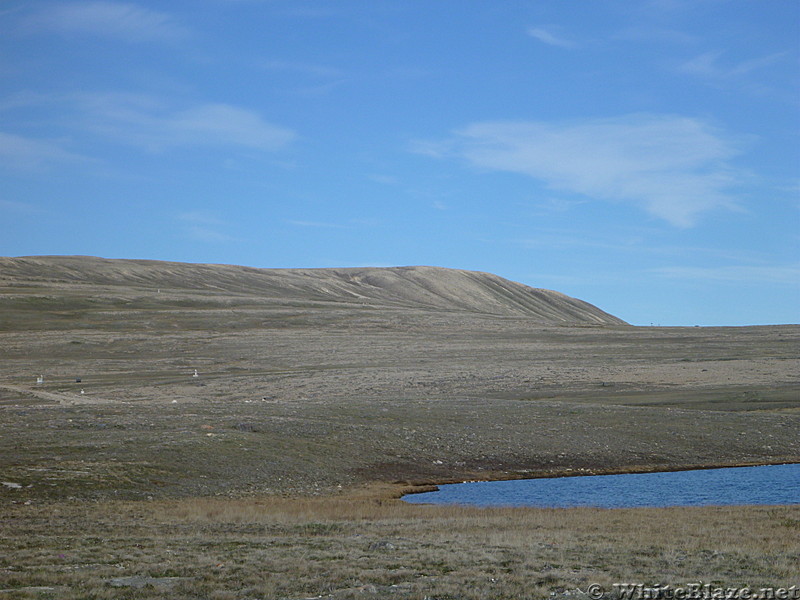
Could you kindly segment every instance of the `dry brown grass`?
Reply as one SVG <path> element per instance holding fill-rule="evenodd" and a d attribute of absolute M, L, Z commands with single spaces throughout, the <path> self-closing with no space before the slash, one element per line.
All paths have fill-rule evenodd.
<path fill-rule="evenodd" d="M 727 586 L 786 586 L 797 584 L 800 559 L 800 507 L 721 507 L 607 510 L 597 509 L 488 509 L 410 505 L 390 497 L 397 489 L 383 486 L 328 499 L 258 498 L 233 500 L 209 498 L 145 502 L 12 506 L 3 513 L 4 537 L 11 543 L 0 570 L 0 590 L 50 586 L 55 590 L 4 592 L 3 597 L 35 598 L 312 598 L 403 598 L 524 599 L 563 595 L 594 582 L 609 587 L 616 582 L 668 583 L 677 585 L 700 581 Z M 149 576 L 143 589 L 113 586 L 116 577 Z"/>

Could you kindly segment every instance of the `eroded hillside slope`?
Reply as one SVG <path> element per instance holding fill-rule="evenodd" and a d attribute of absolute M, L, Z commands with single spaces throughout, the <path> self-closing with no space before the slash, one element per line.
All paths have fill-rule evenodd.
<path fill-rule="evenodd" d="M 343 305 L 454 311 L 533 318 L 541 323 L 571 325 L 621 325 L 625 322 L 588 303 L 554 291 L 534 288 L 487 273 L 424 266 L 380 268 L 292 269 L 259 269 L 239 266 L 195 264 L 137 260 L 115 260 L 90 257 L 42 257 L 0 258 L 0 289 L 5 288 L 4 300 L 10 309 L 22 295 L 35 298 L 38 292 L 46 305 L 48 289 L 59 291 L 65 298 L 79 296 L 91 286 L 93 297 L 111 296 L 125 292 L 161 290 L 163 303 L 172 294 L 185 301 L 188 295 L 205 302 L 222 302 L 240 304 L 245 300 L 279 305 L 332 303 Z M 133 302 L 136 296 L 122 298 Z"/>

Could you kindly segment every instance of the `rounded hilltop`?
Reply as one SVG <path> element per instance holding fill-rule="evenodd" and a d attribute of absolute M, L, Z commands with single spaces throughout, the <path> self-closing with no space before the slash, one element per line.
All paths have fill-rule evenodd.
<path fill-rule="evenodd" d="M 377 307 L 452 311 L 531 318 L 543 323 L 558 325 L 626 325 L 624 321 L 586 302 L 555 291 L 530 287 L 489 273 L 428 266 L 285 269 L 266 269 L 232 265 L 200 264 L 145 260 L 111 259 L 83 256 L 36 256 L 32 257 L 0 258 L 0 284 L 13 282 L 51 285 L 67 288 L 90 286 L 160 290 L 210 292 L 220 295 L 251 296 L 261 301 L 330 303 Z"/>

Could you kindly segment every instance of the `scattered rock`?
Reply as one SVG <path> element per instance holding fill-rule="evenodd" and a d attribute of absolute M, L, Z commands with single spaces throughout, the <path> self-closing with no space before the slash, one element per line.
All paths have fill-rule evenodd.
<path fill-rule="evenodd" d="M 258 432 L 259 430 L 255 424 L 249 423 L 239 423 L 235 425 L 235 429 L 242 432 Z"/>
<path fill-rule="evenodd" d="M 129 587 L 137 589 L 141 589 L 150 586 L 160 589 L 170 589 L 181 582 L 193 579 L 192 577 L 153 577 L 137 575 L 136 576 L 120 577 L 105 580 L 106 583 L 113 587 Z"/>
<path fill-rule="evenodd" d="M 396 546 L 390 542 L 385 540 L 374 542 L 369 545 L 369 550 L 391 551 L 395 550 Z"/>

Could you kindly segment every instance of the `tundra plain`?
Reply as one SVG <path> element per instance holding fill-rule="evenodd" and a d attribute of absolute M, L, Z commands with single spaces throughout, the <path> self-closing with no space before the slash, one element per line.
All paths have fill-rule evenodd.
<path fill-rule="evenodd" d="M 409 506 L 398 499 L 402 493 L 449 481 L 660 470 L 800 461 L 800 325 L 737 328 L 633 327 L 586 303 L 484 274 L 422 267 L 387 269 L 283 270 L 71 257 L 0 258 L 0 494 L 4 547 L 0 560 L 0 597 L 39 598 L 539 598 L 570 595 L 592 583 L 634 582 L 679 584 L 701 581 L 727 587 L 798 585 L 800 507 L 725 507 L 606 510 L 479 509 Z"/>

